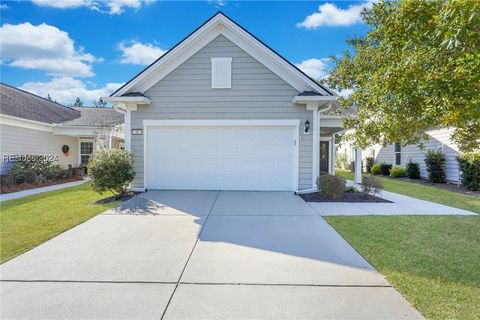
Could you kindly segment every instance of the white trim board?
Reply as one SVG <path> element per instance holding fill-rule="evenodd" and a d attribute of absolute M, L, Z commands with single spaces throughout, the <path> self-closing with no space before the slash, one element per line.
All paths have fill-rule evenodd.
<path fill-rule="evenodd" d="M 144 160 L 144 178 L 143 176 L 144 189 L 149 189 L 148 178 L 148 137 L 149 127 L 162 126 L 173 126 L 177 127 L 186 126 L 292 126 L 292 136 L 294 145 L 293 152 L 293 172 L 292 191 L 298 191 L 299 169 L 299 161 L 300 119 L 267 119 L 263 120 L 143 120 L 144 142 L 143 154 Z"/>
<path fill-rule="evenodd" d="M 273 51 L 231 20 L 221 13 L 219 13 L 158 60 L 148 67 L 124 86 L 112 95 L 114 97 L 119 97 L 126 93 L 135 91 L 144 92 L 153 86 L 197 52 L 218 36 L 222 35 L 234 43 L 300 92 L 307 91 L 314 91 L 326 96 L 335 97 L 326 90 L 286 61 Z"/>

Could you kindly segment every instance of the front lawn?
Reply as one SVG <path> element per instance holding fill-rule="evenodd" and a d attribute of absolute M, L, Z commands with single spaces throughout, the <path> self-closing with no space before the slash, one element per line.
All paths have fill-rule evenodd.
<path fill-rule="evenodd" d="M 384 190 L 401 194 L 424 200 L 431 201 L 437 203 L 470 211 L 477 213 L 480 213 L 480 197 L 466 195 L 430 186 L 413 183 L 380 176 L 376 176 L 382 181 L 384 186 Z M 340 170 L 336 169 L 334 174 L 349 180 L 353 180 L 353 172 L 345 170 Z"/>
<path fill-rule="evenodd" d="M 112 195 L 110 194 L 99 195 L 91 190 L 88 182 L 78 186 L 47 192 L 18 199 L 5 201 L 0 203 L 0 229 L 1 233 L 0 242 L 1 247 L 0 264 L 22 253 L 31 249 L 65 231 L 118 204 L 114 202 L 107 204 L 92 204 L 98 200 Z"/>
<path fill-rule="evenodd" d="M 324 217 L 328 222 L 397 289 L 425 316 L 430 319 L 478 319 L 480 312 L 480 217 L 391 216 L 359 216 L 355 217 Z"/>

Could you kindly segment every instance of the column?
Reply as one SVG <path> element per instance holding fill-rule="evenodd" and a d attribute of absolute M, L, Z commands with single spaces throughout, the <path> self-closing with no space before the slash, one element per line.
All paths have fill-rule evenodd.
<path fill-rule="evenodd" d="M 360 148 L 356 148 L 355 151 L 355 163 L 354 178 L 354 182 L 357 183 L 361 183 L 362 181 L 362 167 L 361 163 L 362 159 L 362 151 Z"/>

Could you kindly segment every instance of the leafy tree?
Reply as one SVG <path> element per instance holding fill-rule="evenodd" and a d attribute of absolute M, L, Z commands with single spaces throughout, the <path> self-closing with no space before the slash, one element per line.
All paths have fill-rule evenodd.
<path fill-rule="evenodd" d="M 107 104 L 107 103 L 104 99 L 100 97 L 99 99 L 94 101 L 94 106 L 97 108 L 105 108 Z"/>
<path fill-rule="evenodd" d="M 362 13 L 362 20 L 371 27 L 366 36 L 347 40 L 351 50 L 336 58 L 332 58 L 335 66 L 326 81 L 333 88 L 339 90 L 354 90 L 349 97 L 340 99 L 346 128 L 356 128 L 355 133 L 346 136 L 359 146 L 364 148 L 372 144 L 385 144 L 401 141 L 403 145 L 412 144 L 422 145 L 428 138 L 424 131 L 434 127 L 454 127 L 452 141 L 457 143 L 462 151 L 469 151 L 479 148 L 480 128 L 480 2 L 465 0 L 442 0 L 422 1 L 399 0 L 379 2 Z M 356 109 L 355 115 L 348 111 L 352 107 Z"/>
<path fill-rule="evenodd" d="M 72 105 L 72 107 L 83 107 L 84 105 L 83 101 L 78 97 L 77 97 L 75 101 Z"/>

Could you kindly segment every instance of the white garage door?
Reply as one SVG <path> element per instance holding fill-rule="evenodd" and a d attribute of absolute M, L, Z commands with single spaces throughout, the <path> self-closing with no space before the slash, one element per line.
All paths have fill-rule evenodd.
<path fill-rule="evenodd" d="M 192 189 L 215 190 L 294 190 L 296 177 L 295 144 L 295 133 L 296 127 L 291 125 L 225 125 L 219 126 L 215 125 L 187 126 L 149 126 L 147 130 L 146 169 L 145 177 L 147 189 Z"/>

